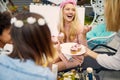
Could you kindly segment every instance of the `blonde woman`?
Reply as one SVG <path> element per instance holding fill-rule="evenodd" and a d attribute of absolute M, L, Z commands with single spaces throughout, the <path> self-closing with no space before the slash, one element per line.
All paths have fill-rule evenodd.
<path fill-rule="evenodd" d="M 87 32 L 85 28 L 85 31 L 83 25 L 81 25 L 80 20 L 79 20 L 77 11 L 76 6 L 76 2 L 73 0 L 66 0 L 66 1 L 61 3 L 60 8 L 60 18 L 58 26 L 58 29 L 60 33 L 64 33 L 64 37 L 63 42 L 78 42 L 82 44 L 87 46 L 86 38 L 86 34 Z"/>
<path fill-rule="evenodd" d="M 120 4 L 120 0 L 105 0 L 105 14 L 106 22 L 107 30 L 109 31 L 113 31 L 118 32 L 117 37 L 118 35 L 118 40 L 120 43 L 120 32 L 119 34 L 120 26 L 120 10 L 119 6 Z M 109 56 L 105 54 L 99 54 L 94 52 L 87 48 L 87 52 L 84 54 L 87 56 L 89 56 L 93 58 L 94 59 L 96 59 L 99 64 L 104 67 L 109 69 L 120 70 L 120 44 L 118 48 L 118 49 L 115 55 L 111 56 Z"/>
<path fill-rule="evenodd" d="M 87 46 L 86 37 L 86 33 L 91 29 L 89 28 L 84 28 L 80 23 L 80 21 L 79 21 L 77 12 L 76 7 L 76 2 L 73 0 L 67 0 L 63 1 L 60 5 L 60 18 L 58 26 L 58 30 L 60 34 L 59 33 L 58 38 L 61 44 L 62 43 L 73 42 L 82 44 L 86 46 Z M 76 65 L 81 65 L 83 61 L 83 56 L 72 56 L 72 59 L 74 60 L 71 61 L 67 59 L 66 58 L 61 52 L 59 55 L 60 59 L 59 60 L 56 64 L 58 64 L 58 69 L 59 71 L 67 69 L 74 67 L 78 66 Z M 63 36 L 61 34 L 62 32 Z"/>

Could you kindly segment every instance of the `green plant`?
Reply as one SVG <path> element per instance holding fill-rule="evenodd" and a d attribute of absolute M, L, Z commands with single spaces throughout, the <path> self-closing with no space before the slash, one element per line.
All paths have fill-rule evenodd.
<path fill-rule="evenodd" d="M 89 24 L 87 25 L 91 24 L 92 20 L 93 22 L 93 17 L 85 16 L 85 25 L 86 25 Z"/>
<path fill-rule="evenodd" d="M 29 11 L 29 7 L 25 5 L 23 5 L 22 8 L 24 11 Z"/>
<path fill-rule="evenodd" d="M 11 12 L 13 13 L 18 11 L 18 6 L 10 6 L 8 7 Z"/>

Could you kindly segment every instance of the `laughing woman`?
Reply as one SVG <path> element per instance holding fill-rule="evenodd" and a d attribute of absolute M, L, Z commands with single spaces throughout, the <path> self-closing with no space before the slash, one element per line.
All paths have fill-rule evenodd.
<path fill-rule="evenodd" d="M 70 42 L 74 42 L 82 44 L 86 46 L 87 46 L 86 37 L 86 33 L 91 29 L 87 27 L 84 28 L 79 21 L 77 12 L 76 7 L 76 1 L 74 0 L 67 0 L 63 2 L 60 5 L 60 18 L 58 26 L 58 29 L 59 33 L 63 33 L 63 36 L 58 36 L 59 41 L 62 43 Z M 61 52 L 59 55 L 59 58 L 60 56 L 59 62 L 55 63 L 58 64 L 59 71 L 70 68 L 75 67 L 78 65 L 81 65 L 83 61 L 83 56 L 72 56 L 73 60 L 71 61 L 67 59 L 66 58 Z M 60 39 L 61 38 L 63 39 Z"/>

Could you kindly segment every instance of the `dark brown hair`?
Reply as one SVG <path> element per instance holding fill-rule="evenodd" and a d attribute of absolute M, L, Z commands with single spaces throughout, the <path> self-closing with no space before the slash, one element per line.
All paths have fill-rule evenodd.
<path fill-rule="evenodd" d="M 25 60 L 30 59 L 34 61 L 35 61 L 35 63 L 39 65 L 43 65 L 45 62 L 44 56 L 46 57 L 46 61 L 49 62 L 54 59 L 55 55 L 56 55 L 55 52 L 51 39 L 51 34 L 47 24 L 45 23 L 44 25 L 40 25 L 37 23 L 38 19 L 43 18 L 41 15 L 34 13 L 27 12 L 24 12 L 20 13 L 15 16 L 17 19 L 18 20 L 22 20 L 24 23 L 23 27 L 19 28 L 14 25 L 12 27 L 11 31 L 11 35 L 13 43 L 13 48 L 14 46 L 13 53 L 8 56 L 10 56 L 14 58 L 18 58 L 25 61 Z M 29 17 L 33 17 L 37 19 L 36 23 L 32 24 L 27 23 L 26 20 Z"/>
<path fill-rule="evenodd" d="M 0 12 L 0 35 L 2 35 L 3 30 L 8 29 L 10 28 L 11 24 L 10 22 L 11 18 L 11 14 L 9 12 L 5 11 L 6 12 Z"/>

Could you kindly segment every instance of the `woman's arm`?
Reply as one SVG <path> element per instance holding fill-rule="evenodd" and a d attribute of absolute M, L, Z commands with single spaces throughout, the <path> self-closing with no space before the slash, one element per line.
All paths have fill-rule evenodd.
<path fill-rule="evenodd" d="M 86 35 L 88 31 L 89 32 L 91 29 L 91 27 L 85 26 L 78 29 L 78 37 L 79 43 L 84 44 L 82 45 L 88 46 L 87 43 Z"/>
<path fill-rule="evenodd" d="M 71 56 L 73 57 L 72 60 L 73 61 L 66 59 L 66 57 L 61 53 L 59 53 L 59 60 L 58 60 L 53 64 L 57 64 L 58 66 L 58 71 L 60 71 L 64 70 L 75 67 L 82 64 L 84 57 L 82 56 Z"/>
<path fill-rule="evenodd" d="M 90 50 L 90 49 L 87 48 L 87 53 L 86 51 L 85 56 L 89 56 L 95 59 L 95 61 L 96 59 L 98 63 L 102 66 L 109 69 L 120 70 L 120 64 L 119 66 L 120 62 L 120 50 L 118 49 L 117 53 L 114 55 L 109 56 L 106 54 L 99 54 L 95 52 Z"/>
<path fill-rule="evenodd" d="M 95 52 L 90 50 L 91 49 L 86 48 L 86 51 L 85 56 L 89 56 L 95 59 L 96 59 L 98 55 L 99 54 Z"/>

